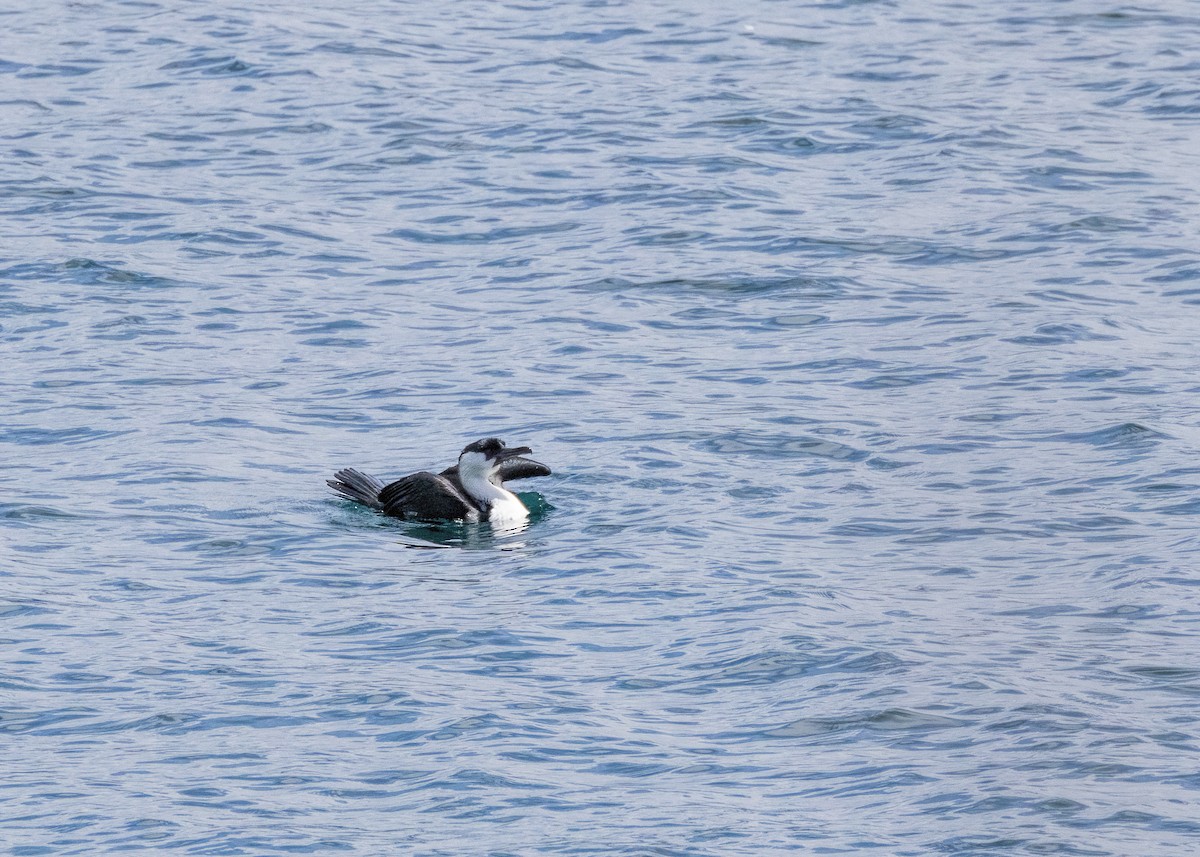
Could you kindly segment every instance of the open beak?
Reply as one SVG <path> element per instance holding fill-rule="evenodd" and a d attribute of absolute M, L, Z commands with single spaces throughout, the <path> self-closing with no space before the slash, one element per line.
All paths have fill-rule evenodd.
<path fill-rule="evenodd" d="M 500 464 L 507 460 L 531 453 L 532 449 L 525 446 L 520 447 L 506 448 L 498 452 L 493 460 L 493 464 Z"/>

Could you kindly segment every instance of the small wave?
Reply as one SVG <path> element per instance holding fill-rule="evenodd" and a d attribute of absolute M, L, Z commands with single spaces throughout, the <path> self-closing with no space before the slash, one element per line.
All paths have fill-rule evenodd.
<path fill-rule="evenodd" d="M 702 444 L 703 449 L 723 455 L 744 455 L 768 459 L 816 457 L 840 461 L 861 461 L 868 457 L 869 453 L 841 443 L 824 438 L 738 433 L 711 439 Z"/>
<path fill-rule="evenodd" d="M 1125 447 L 1136 448 L 1154 444 L 1170 439 L 1170 435 L 1135 422 L 1127 422 L 1087 432 L 1066 432 L 1043 436 L 1039 440 L 1085 444 L 1097 447 Z"/>

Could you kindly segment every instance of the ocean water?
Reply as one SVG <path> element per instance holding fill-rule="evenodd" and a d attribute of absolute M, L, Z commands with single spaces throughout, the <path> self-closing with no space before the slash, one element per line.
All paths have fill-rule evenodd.
<path fill-rule="evenodd" d="M 1200 848 L 1200 463 L 1200 196 L 1200 9 L 1192 2 L 663 2 L 105 2 L 14 3 L 0 12 L 0 847 L 4 855 L 924 855 L 1184 855 Z M 331 498 L 323 480 L 346 465 L 387 478 L 452 463 L 463 444 L 492 434 L 530 447 L 555 475 L 520 485 L 538 512 L 524 530 L 404 524 Z"/>

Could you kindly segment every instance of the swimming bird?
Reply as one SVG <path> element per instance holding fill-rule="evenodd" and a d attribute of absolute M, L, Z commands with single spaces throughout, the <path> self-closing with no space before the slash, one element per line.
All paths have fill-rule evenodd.
<path fill-rule="evenodd" d="M 343 497 L 401 519 L 478 521 L 485 520 L 513 522 L 525 520 L 529 513 L 523 502 L 503 485 L 505 481 L 552 474 L 549 467 L 525 456 L 533 451 L 527 446 L 507 448 L 502 440 L 492 437 L 471 443 L 463 449 L 456 464 L 437 474 L 427 471 L 417 472 L 385 485 L 381 480 L 351 468 L 340 470 L 326 483 Z"/>

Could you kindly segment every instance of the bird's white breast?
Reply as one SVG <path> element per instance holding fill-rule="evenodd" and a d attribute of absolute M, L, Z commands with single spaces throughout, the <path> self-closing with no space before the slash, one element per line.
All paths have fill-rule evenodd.
<path fill-rule="evenodd" d="M 528 519 L 528 510 L 518 497 L 505 489 L 500 489 L 506 496 L 493 499 L 489 508 L 488 519 L 494 521 L 512 522 Z"/>

